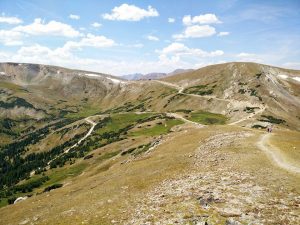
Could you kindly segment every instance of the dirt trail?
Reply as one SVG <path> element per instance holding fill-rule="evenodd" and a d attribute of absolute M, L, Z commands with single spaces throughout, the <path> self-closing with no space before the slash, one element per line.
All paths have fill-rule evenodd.
<path fill-rule="evenodd" d="M 287 171 L 300 174 L 300 167 L 294 166 L 285 161 L 283 155 L 280 154 L 280 150 L 277 149 L 269 144 L 269 140 L 271 136 L 271 133 L 266 133 L 268 134 L 263 134 L 260 139 L 257 143 L 258 148 L 260 149 L 267 154 L 267 155 L 275 164 L 283 169 L 287 170 Z"/>
<path fill-rule="evenodd" d="M 199 98 L 214 99 L 222 101 L 230 102 L 230 100 L 218 98 L 218 97 L 210 95 L 211 96 L 205 96 L 194 94 L 185 93 L 183 92 L 185 88 L 181 86 L 171 83 L 163 81 L 157 80 L 153 80 L 155 81 L 162 84 L 167 86 L 172 87 L 178 90 L 178 94 L 182 94 L 184 95 L 191 96 Z"/>
<path fill-rule="evenodd" d="M 213 99 L 223 101 L 225 101 L 232 105 L 234 105 L 236 102 L 236 100 L 225 99 L 219 98 L 215 96 L 202 96 L 194 94 L 190 94 L 186 93 L 183 92 L 184 88 L 184 87 L 171 83 L 163 81 L 157 80 L 153 80 L 155 81 L 162 84 L 167 86 L 172 87 L 178 90 L 178 94 L 183 94 L 189 96 L 197 97 L 200 98 Z M 231 123 L 228 125 L 234 125 L 251 118 L 258 114 L 263 112 L 266 108 L 264 105 L 262 108 L 261 108 L 253 114 L 249 116 L 248 114 L 246 117 L 242 118 L 241 119 Z"/>
<path fill-rule="evenodd" d="M 86 135 L 83 137 L 75 144 L 66 150 L 64 153 L 68 153 L 71 149 L 77 146 L 88 137 L 89 137 L 94 129 L 94 127 L 98 124 L 96 123 L 89 118 L 91 117 L 87 117 L 86 119 L 85 117 L 85 121 L 91 124 L 92 126 Z"/>
<path fill-rule="evenodd" d="M 199 128 L 201 128 L 205 126 L 205 125 L 189 120 L 185 118 L 181 115 L 176 113 L 167 113 L 168 116 L 172 116 L 183 121 L 187 123 L 192 124 Z"/>
<path fill-rule="evenodd" d="M 251 118 L 258 114 L 263 112 L 266 108 L 265 106 L 263 107 L 262 108 L 251 115 L 248 116 L 236 121 L 229 124 L 227 125 L 235 125 L 241 122 Z"/>
<path fill-rule="evenodd" d="M 90 116 L 84 119 L 84 120 L 92 125 L 92 126 L 84 137 L 83 137 L 76 143 L 72 146 L 65 150 L 62 154 L 68 153 L 69 151 L 77 146 L 88 137 L 90 136 L 94 129 L 97 124 L 98 123 L 96 123 L 89 118 L 93 117 L 95 116 Z M 50 160 L 47 164 L 48 164 L 48 168 L 47 169 L 51 168 L 49 167 L 50 163 L 58 157 L 57 155 L 54 159 Z M 34 172 L 35 171 L 31 172 L 34 176 Z"/>

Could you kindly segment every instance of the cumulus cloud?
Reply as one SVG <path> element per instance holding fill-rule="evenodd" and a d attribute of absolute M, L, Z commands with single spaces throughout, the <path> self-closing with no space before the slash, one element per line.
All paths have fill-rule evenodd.
<path fill-rule="evenodd" d="M 115 41 L 104 36 L 98 36 L 91 34 L 87 34 L 87 35 L 77 42 L 73 41 L 68 41 L 60 50 L 68 52 L 74 49 L 80 49 L 83 47 L 105 48 L 115 46 L 117 44 L 114 42 Z"/>
<path fill-rule="evenodd" d="M 175 18 L 168 18 L 168 22 L 170 23 L 174 23 L 175 22 Z"/>
<path fill-rule="evenodd" d="M 121 47 L 130 48 L 142 48 L 145 46 L 141 43 L 129 44 L 125 44 L 119 43 L 121 44 L 115 44 Z"/>
<path fill-rule="evenodd" d="M 261 62 L 263 61 L 260 55 L 252 53 L 249 53 L 243 52 L 235 55 L 238 61 L 251 62 Z"/>
<path fill-rule="evenodd" d="M 159 71 L 168 72 L 180 68 L 188 69 L 195 68 L 218 62 L 213 60 L 215 55 L 216 56 L 223 54 L 222 51 L 205 52 L 205 51 L 189 48 L 179 43 L 174 43 L 159 51 L 159 56 L 157 60 L 149 60 L 145 61 L 141 60 L 122 60 L 100 59 L 78 57 L 71 52 L 73 51 L 67 51 L 63 47 L 61 48 L 51 49 L 45 46 L 38 45 L 38 44 L 30 46 L 22 47 L 16 52 L 12 53 L 4 52 L 0 52 L 0 61 L 24 62 L 31 63 L 47 64 L 92 71 L 97 71 L 99 72 L 117 75 L 128 74 L 136 72 L 147 73 L 153 72 L 153 68 Z M 183 57 L 185 53 L 188 56 L 194 56 L 194 61 L 189 61 Z"/>
<path fill-rule="evenodd" d="M 287 62 L 283 64 L 283 66 L 288 68 L 295 69 L 300 69 L 300 62 Z"/>
<path fill-rule="evenodd" d="M 176 43 L 172 43 L 166 47 L 162 49 L 161 53 L 163 54 L 178 53 L 183 52 L 188 50 L 188 49 L 184 44 L 175 42 Z"/>
<path fill-rule="evenodd" d="M 155 36 L 151 35 L 148 35 L 147 38 L 148 40 L 153 41 L 159 41 L 159 38 Z"/>
<path fill-rule="evenodd" d="M 193 24 L 212 24 L 221 23 L 221 22 L 217 17 L 215 14 L 202 14 L 204 15 L 200 15 L 192 17 L 191 15 L 185 15 L 182 20 L 183 24 L 187 26 L 189 26 Z"/>
<path fill-rule="evenodd" d="M 79 15 L 71 14 L 70 13 L 69 18 L 75 20 L 79 20 L 80 18 L 80 16 Z"/>
<path fill-rule="evenodd" d="M 90 25 L 96 28 L 98 28 L 102 26 L 103 25 L 97 22 L 95 22 Z"/>
<path fill-rule="evenodd" d="M 252 53 L 247 53 L 243 52 L 236 55 L 238 58 L 252 57 L 253 57 L 256 55 Z"/>
<path fill-rule="evenodd" d="M 226 36 L 230 34 L 230 32 L 220 32 L 219 31 L 218 36 Z"/>
<path fill-rule="evenodd" d="M 22 20 L 17 17 L 11 17 L 5 16 L 3 13 L 0 17 L 0 23 L 16 24 L 19 24 L 23 22 Z"/>
<path fill-rule="evenodd" d="M 68 46 L 66 45 L 60 48 L 52 49 L 48 47 L 36 44 L 31 46 L 23 46 L 15 53 L 0 52 L 0 61 L 24 62 L 31 63 L 47 64 L 79 69 L 86 70 L 95 71 L 117 75 L 127 74 L 137 72 L 147 73 L 152 72 L 154 67 L 157 71 L 169 72 L 178 68 L 184 68 L 186 69 L 195 68 L 216 62 L 212 60 L 215 56 L 219 56 L 224 53 L 220 50 L 208 52 L 195 48 L 190 48 L 181 43 L 175 42 L 158 51 L 157 50 L 158 56 L 157 60 L 146 60 L 148 61 L 138 60 L 134 61 L 130 60 L 122 60 L 100 59 L 78 57 L 71 51 L 67 50 Z M 86 39 L 81 41 L 81 46 L 88 45 L 92 44 Z M 193 62 L 188 60 L 193 57 Z"/>
<path fill-rule="evenodd" d="M 53 51 L 49 48 L 45 46 L 42 46 L 38 44 L 34 44 L 36 45 L 28 46 L 24 46 L 19 49 L 17 53 L 18 55 L 26 57 L 30 57 L 39 56 L 37 57 L 44 55 L 51 55 L 49 54 L 55 55 L 55 51 Z"/>
<path fill-rule="evenodd" d="M 217 33 L 216 32 L 215 28 L 209 25 L 202 25 L 204 26 L 196 25 L 192 25 L 194 26 L 190 26 L 186 27 L 186 28 L 183 33 L 179 34 L 177 34 L 173 35 L 173 38 L 178 39 L 191 38 L 195 38 L 208 37 L 213 35 Z"/>
<path fill-rule="evenodd" d="M 14 28 L 13 27 L 13 31 L 20 32 L 33 35 L 46 35 L 59 36 L 72 37 L 76 37 L 80 35 L 80 33 L 71 26 L 70 25 L 59 22 L 53 20 L 47 23 L 43 22 L 40 18 L 36 18 L 32 24 L 22 26 L 18 26 Z"/>
<path fill-rule="evenodd" d="M 162 51 L 157 51 L 160 55 L 161 58 L 167 57 L 167 56 L 180 58 L 180 57 L 184 56 L 201 57 L 205 58 L 206 57 L 214 57 L 221 56 L 225 53 L 221 50 L 219 50 L 208 52 L 198 48 L 190 48 L 186 46 L 182 43 L 174 42 L 169 45 L 161 50 Z"/>
<path fill-rule="evenodd" d="M 134 5 L 123 4 L 121 5 L 113 8 L 111 13 L 109 14 L 107 13 L 102 15 L 104 19 L 110 20 L 127 21 L 139 21 L 147 17 L 154 17 L 159 16 L 159 14 L 157 10 L 151 6 L 147 6 L 149 7 L 147 9 L 143 9 L 138 7 Z"/>
<path fill-rule="evenodd" d="M 22 45 L 23 43 L 22 39 L 23 35 L 19 32 L 11 30 L 0 30 L 0 43 L 1 43 L 7 46 L 11 46 Z"/>

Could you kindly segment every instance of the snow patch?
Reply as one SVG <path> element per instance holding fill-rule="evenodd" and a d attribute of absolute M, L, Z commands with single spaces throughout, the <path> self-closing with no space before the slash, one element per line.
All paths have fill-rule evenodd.
<path fill-rule="evenodd" d="M 289 78 L 289 76 L 284 74 L 280 74 L 277 76 L 283 79 L 285 79 Z"/>
<path fill-rule="evenodd" d="M 28 197 L 26 196 L 22 197 L 18 197 L 14 202 L 14 204 L 18 203 L 18 202 L 26 200 Z"/>
<path fill-rule="evenodd" d="M 90 73 L 85 73 L 85 76 L 96 77 L 101 77 L 101 75 Z"/>
<path fill-rule="evenodd" d="M 300 82 L 300 77 L 293 77 L 292 79 L 296 80 L 296 81 Z"/>
<path fill-rule="evenodd" d="M 288 79 L 292 79 L 298 82 L 300 82 L 300 77 L 293 77 L 283 74 L 279 74 L 278 77 L 285 80 Z"/>
<path fill-rule="evenodd" d="M 4 72 L 0 72 L 0 75 L 6 75 L 6 73 Z"/>
<path fill-rule="evenodd" d="M 112 78 L 109 77 L 105 77 L 110 80 L 114 83 L 126 83 L 124 81 Z"/>

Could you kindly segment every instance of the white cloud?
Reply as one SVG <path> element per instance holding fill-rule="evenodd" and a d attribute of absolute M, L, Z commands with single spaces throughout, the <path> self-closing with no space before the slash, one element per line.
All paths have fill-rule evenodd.
<path fill-rule="evenodd" d="M 300 62 L 287 62 L 282 65 L 283 66 L 287 68 L 296 69 L 300 69 Z"/>
<path fill-rule="evenodd" d="M 59 51 L 64 52 L 67 54 L 71 51 L 80 49 L 79 50 L 83 47 L 103 48 L 111 47 L 117 44 L 114 41 L 114 40 L 107 38 L 104 36 L 98 36 L 91 34 L 87 34 L 85 38 L 84 36 L 80 41 L 76 42 L 74 41 L 70 41 L 66 42 L 64 46 L 62 48 L 58 48 Z"/>
<path fill-rule="evenodd" d="M 161 53 L 164 54 L 174 53 L 178 53 L 183 52 L 188 50 L 188 49 L 184 44 L 175 42 L 176 43 L 173 43 L 166 47 L 162 49 Z"/>
<path fill-rule="evenodd" d="M 208 52 L 202 51 L 201 55 L 199 49 L 191 49 L 187 47 L 178 45 L 168 46 L 163 50 L 161 50 L 157 60 L 144 61 L 142 60 L 118 60 L 102 59 L 84 58 L 76 56 L 71 52 L 66 51 L 63 48 L 51 49 L 45 46 L 37 45 L 20 47 L 19 51 L 11 53 L 4 52 L 0 52 L 0 61 L 22 62 L 33 63 L 47 64 L 61 66 L 70 68 L 86 70 L 118 75 L 134 73 L 136 72 L 147 73 L 153 72 L 153 68 L 158 71 L 167 72 L 180 68 L 188 69 L 195 68 L 209 64 L 212 64 L 218 62 L 213 60 L 213 56 L 221 55 L 221 51 Z M 185 54 L 189 57 L 193 56 L 194 58 L 192 62 L 185 59 Z M 168 54 L 162 54 L 163 51 Z M 179 50 L 180 54 L 177 54 Z M 193 53 L 194 50 L 197 53 Z M 206 56 L 209 61 L 206 60 Z"/>
<path fill-rule="evenodd" d="M 112 39 L 107 38 L 104 36 L 98 36 L 91 34 L 86 34 L 88 35 L 80 40 L 82 41 L 79 42 L 81 46 L 95 47 L 100 48 L 106 47 L 110 47 L 116 44 L 115 43 Z"/>
<path fill-rule="evenodd" d="M 134 44 L 116 44 L 119 46 L 129 48 L 142 48 L 145 46 L 141 43 L 136 43 Z"/>
<path fill-rule="evenodd" d="M 159 41 L 159 38 L 155 36 L 151 35 L 148 35 L 147 38 L 148 40 L 153 41 Z"/>
<path fill-rule="evenodd" d="M 36 44 L 35 45 L 23 47 L 20 48 L 17 53 L 20 55 L 24 56 L 24 57 L 37 55 L 38 56 L 42 55 L 46 55 L 53 51 L 47 47 Z"/>
<path fill-rule="evenodd" d="M 177 39 L 190 38 L 195 38 L 208 37 L 213 35 L 216 34 L 216 31 L 214 27 L 207 25 L 199 26 L 201 25 L 193 25 L 195 26 L 190 26 L 186 27 L 185 31 L 181 34 L 177 34 L 173 35 L 173 38 Z"/>
<path fill-rule="evenodd" d="M 175 18 L 168 18 L 168 22 L 170 23 L 174 23 L 175 22 Z"/>
<path fill-rule="evenodd" d="M 19 32 L 11 30 L 0 30 L 0 43 L 2 43 L 7 46 L 11 46 L 22 45 L 23 43 L 22 39 L 23 35 Z"/>
<path fill-rule="evenodd" d="M 116 44 L 115 43 L 112 39 L 109 39 L 104 36 L 97 36 L 90 34 L 89 33 L 86 37 L 82 38 L 79 42 L 69 41 L 61 48 L 66 51 L 70 51 L 74 49 L 80 49 L 83 47 L 90 47 L 101 48 L 110 47 Z"/>
<path fill-rule="evenodd" d="M 145 9 L 140 8 L 134 5 L 123 4 L 121 5 L 113 8 L 111 14 L 109 14 L 107 13 L 102 15 L 104 19 L 111 20 L 117 20 L 122 21 L 120 20 L 129 21 L 139 21 L 147 17 L 154 17 L 159 16 L 159 15 L 158 11 L 154 8 L 150 6 L 149 5 L 147 10 Z"/>
<path fill-rule="evenodd" d="M 249 62 L 260 62 L 264 61 L 262 59 L 262 57 L 265 57 L 261 55 L 262 56 L 253 53 L 249 53 L 243 52 L 238 54 L 237 53 L 236 58 L 238 58 L 238 61 Z"/>
<path fill-rule="evenodd" d="M 36 18 L 33 23 L 28 25 L 22 26 L 18 26 L 14 28 L 13 27 L 13 31 L 21 32 L 33 35 L 48 35 L 59 36 L 72 37 L 76 37 L 80 35 L 80 33 L 71 26 L 70 25 L 55 21 L 54 20 L 47 23 L 44 23 L 40 18 Z"/>
<path fill-rule="evenodd" d="M 19 24 L 23 22 L 22 20 L 17 17 L 8 17 L 3 14 L 2 15 L 1 17 L 0 15 L 0 23 L 16 24 Z"/>
<path fill-rule="evenodd" d="M 69 18 L 70 18 L 74 20 L 79 20 L 80 18 L 80 16 L 79 15 L 71 14 L 70 13 Z"/>
<path fill-rule="evenodd" d="M 243 52 L 236 55 L 238 58 L 252 57 L 256 55 L 252 53 L 247 53 Z"/>
<path fill-rule="evenodd" d="M 225 53 L 223 51 L 219 50 L 214 51 L 210 52 L 205 51 L 201 49 L 195 48 L 190 48 L 186 46 L 182 43 L 174 42 L 169 45 L 161 50 L 156 52 L 159 53 L 161 58 L 165 58 L 168 56 L 175 57 L 179 58 L 183 56 L 202 57 L 212 57 L 221 56 Z"/>
<path fill-rule="evenodd" d="M 202 15 L 191 17 L 191 15 L 187 15 L 183 17 L 182 21 L 184 25 L 189 26 L 193 24 L 212 24 L 221 23 L 221 22 L 217 17 L 215 14 L 204 14 Z"/>
<path fill-rule="evenodd" d="M 132 47 L 139 48 L 143 48 L 145 46 L 141 43 L 136 43 L 138 44 L 133 44 Z"/>
<path fill-rule="evenodd" d="M 97 22 L 95 22 L 90 25 L 96 28 L 98 28 L 102 26 L 103 25 Z"/>
<path fill-rule="evenodd" d="M 219 31 L 218 36 L 226 36 L 230 34 L 230 32 L 220 32 Z"/>

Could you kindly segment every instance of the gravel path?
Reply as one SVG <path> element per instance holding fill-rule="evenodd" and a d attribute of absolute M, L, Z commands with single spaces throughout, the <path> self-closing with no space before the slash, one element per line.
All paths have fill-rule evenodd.
<path fill-rule="evenodd" d="M 291 165 L 286 161 L 285 161 L 283 156 L 280 154 L 280 150 L 273 149 L 276 147 L 270 146 L 269 141 L 270 138 L 272 134 L 271 133 L 267 133 L 267 134 L 262 135 L 258 142 L 257 143 L 258 148 L 265 152 L 268 157 L 278 166 L 290 172 L 295 173 L 299 173 L 300 175 L 300 167 L 298 167 Z"/>

